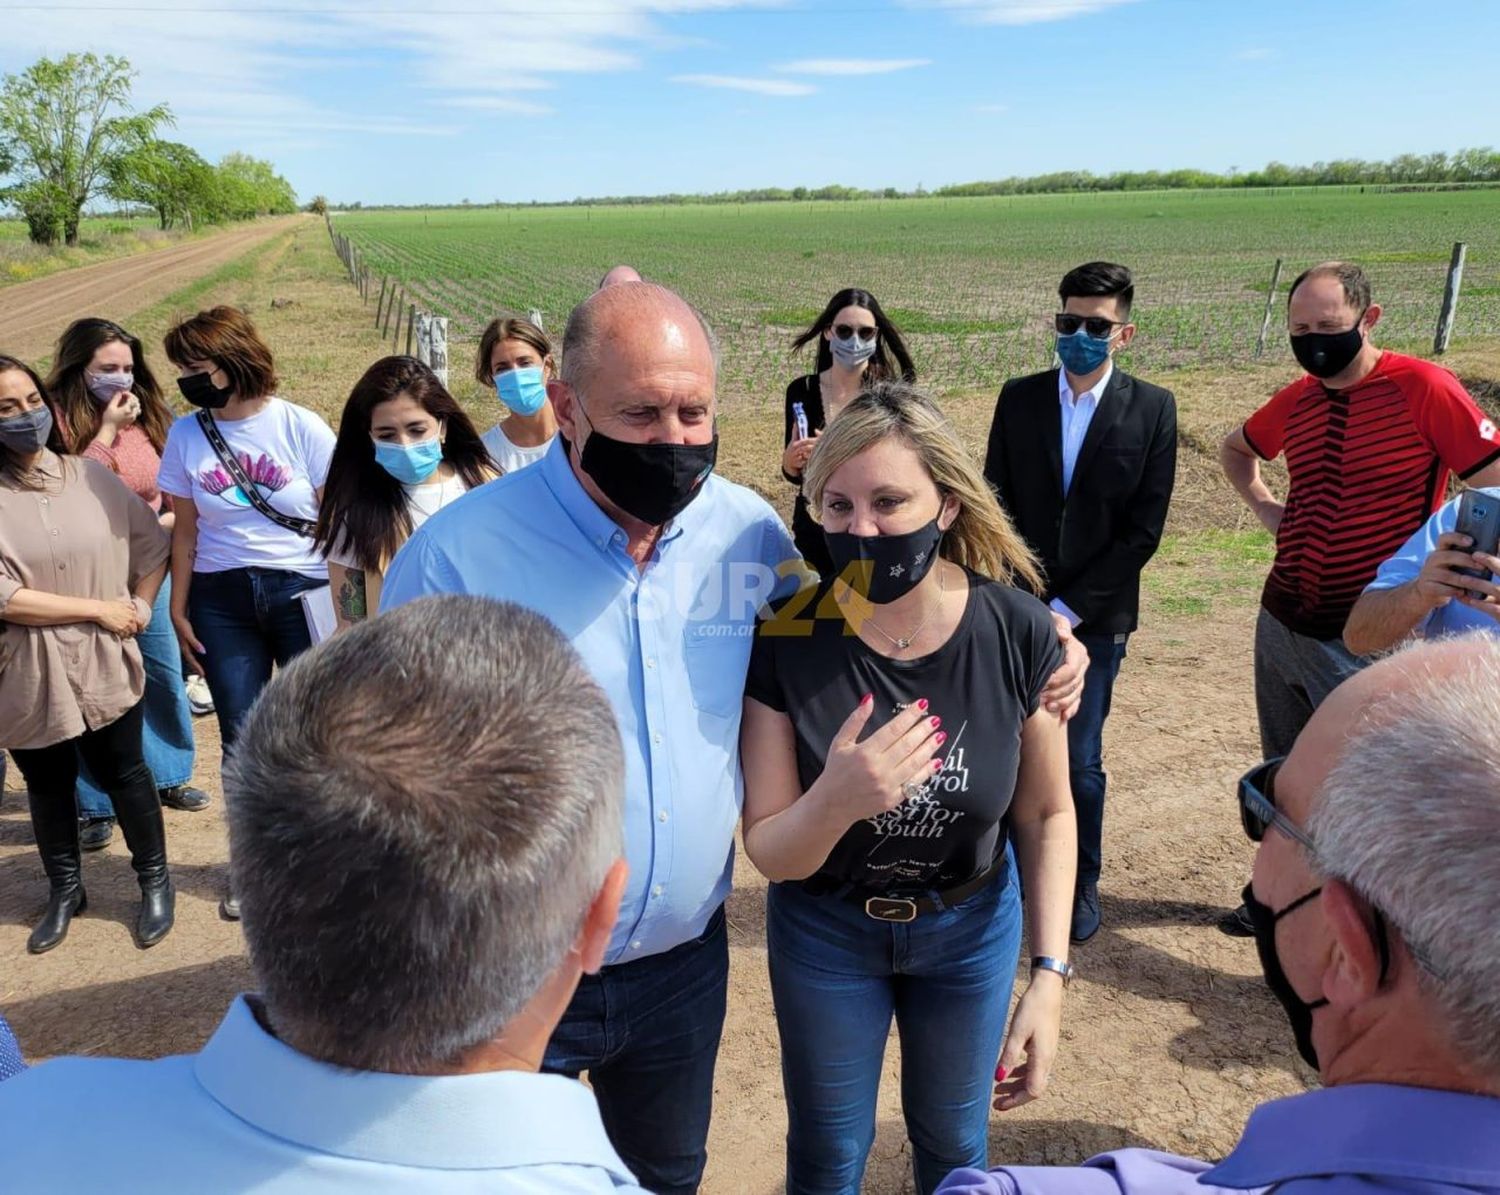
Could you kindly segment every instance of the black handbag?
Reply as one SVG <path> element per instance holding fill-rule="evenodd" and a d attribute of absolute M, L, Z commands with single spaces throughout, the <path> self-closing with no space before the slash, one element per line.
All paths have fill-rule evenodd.
<path fill-rule="evenodd" d="M 309 538 L 315 536 L 316 522 L 280 512 L 269 503 L 250 479 L 218 429 L 211 413 L 201 409 L 196 416 L 197 422 L 221 463 L 251 506 L 271 522 L 285 529 Z"/>

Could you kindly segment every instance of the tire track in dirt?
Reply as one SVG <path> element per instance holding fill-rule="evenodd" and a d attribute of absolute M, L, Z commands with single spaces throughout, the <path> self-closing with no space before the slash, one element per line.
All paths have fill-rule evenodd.
<path fill-rule="evenodd" d="M 32 363 L 50 353 L 58 335 L 71 320 L 88 314 L 123 321 L 133 314 L 152 305 L 266 241 L 293 228 L 308 217 L 291 217 L 261 221 L 165 249 L 81 267 L 0 289 L 0 350 Z"/>

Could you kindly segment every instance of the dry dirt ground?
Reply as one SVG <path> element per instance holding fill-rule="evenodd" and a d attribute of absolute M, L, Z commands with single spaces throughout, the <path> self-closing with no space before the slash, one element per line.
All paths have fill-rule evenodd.
<path fill-rule="evenodd" d="M 220 234 L 137 255 L 85 267 L 0 289 L 0 350 L 28 361 L 49 352 L 59 332 L 72 319 L 84 314 L 121 320 L 185 287 L 221 265 L 243 256 L 249 249 L 285 231 L 294 222 L 307 222 L 305 216 L 255 221 Z"/>
<path fill-rule="evenodd" d="M 1249 679 L 1251 632 L 1262 565 L 1243 530 L 1250 524 L 1218 479 L 1212 453 L 1220 435 L 1282 380 L 1273 371 L 1172 375 L 1182 411 L 1183 451 L 1174 532 L 1148 575 L 1146 614 L 1119 680 L 1105 748 L 1110 775 L 1102 933 L 1073 954 L 1080 976 L 1067 997 L 1062 1051 L 1047 1099 L 993 1122 L 990 1152 L 995 1161 L 1073 1163 L 1101 1150 L 1134 1144 L 1215 1158 L 1231 1148 L 1251 1107 L 1314 1081 L 1293 1054 L 1284 1019 L 1262 986 L 1252 944 L 1220 935 L 1212 921 L 1235 902 L 1251 861 L 1231 799 L 1233 781 L 1257 756 Z M 130 940 L 136 893 L 122 844 L 85 859 L 90 905 L 60 949 L 37 959 L 24 953 L 25 936 L 44 903 L 45 885 L 13 767 L 0 813 L 0 1003 L 30 1057 L 90 1052 L 148 1057 L 197 1049 L 250 977 L 238 930 L 215 915 L 227 857 L 220 803 L 203 814 L 166 813 L 178 894 L 178 928 L 159 947 L 141 953 Z M 369 311 L 339 278 L 323 233 L 303 223 L 267 245 L 245 266 L 202 279 L 191 295 L 195 304 L 227 300 L 248 306 L 277 352 L 286 394 L 334 416 L 351 380 L 379 351 Z M 729 909 L 732 951 L 730 1009 L 718 1069 L 707 1193 L 766 1195 L 781 1190 L 784 1117 L 764 947 L 764 884 L 742 859 Z M 780 415 L 770 403 L 743 396 L 727 404 L 722 421 L 724 472 L 786 501 L 774 472 Z M 909 1161 L 897 1096 L 898 1057 L 891 1040 L 867 1191 L 909 1190 Z M 197 783 L 219 796 L 217 734 L 211 718 L 200 720 Z M 991 398 L 954 396 L 948 408 L 971 442 L 982 433 Z M 1491 347 L 1453 360 L 1471 378 L 1500 378 L 1500 357 Z M 133 328 L 151 344 L 181 296 L 132 315 Z"/>

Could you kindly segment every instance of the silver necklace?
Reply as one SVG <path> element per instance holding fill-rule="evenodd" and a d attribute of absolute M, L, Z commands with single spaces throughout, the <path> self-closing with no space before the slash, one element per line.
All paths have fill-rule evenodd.
<path fill-rule="evenodd" d="M 933 607 L 919 625 L 906 636 L 899 638 L 891 635 L 880 626 L 872 616 L 867 619 L 868 623 L 886 639 L 899 650 L 906 651 L 926 627 L 941 608 L 945 592 L 944 575 L 942 571 L 942 561 L 937 561 L 939 596 Z"/>

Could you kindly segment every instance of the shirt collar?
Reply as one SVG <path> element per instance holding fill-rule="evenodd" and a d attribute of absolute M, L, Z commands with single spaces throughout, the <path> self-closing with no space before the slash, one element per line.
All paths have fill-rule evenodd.
<path fill-rule="evenodd" d="M 624 550 L 627 539 L 626 533 L 597 503 L 584 488 L 572 467 L 566 439 L 559 433 L 544 457 L 532 467 L 540 469 L 549 489 L 572 521 L 584 535 L 603 550 L 614 540 Z M 657 550 L 676 539 L 702 519 L 717 481 L 716 474 L 711 474 L 702 482 L 702 491 L 692 503 L 664 526 L 657 542 Z"/>
<path fill-rule="evenodd" d="M 37 460 L 34 472 L 53 479 L 61 479 L 63 475 L 63 463 L 59 455 L 44 447 Z"/>
<path fill-rule="evenodd" d="M 1253 1112 L 1237 1147 L 1223 1162 L 1202 1176 L 1202 1182 L 1233 1188 L 1260 1188 L 1316 1175 L 1353 1174 L 1490 1189 L 1500 1187 L 1500 1161 L 1494 1146 L 1500 1138 L 1500 1098 L 1441 1090 L 1382 1084 L 1357 1084 L 1323 1089 L 1263 1104 Z"/>
<path fill-rule="evenodd" d="M 239 996 L 194 1062 L 195 1075 L 206 1092 L 229 1112 L 263 1132 L 316 1151 L 379 1163 L 448 1170 L 517 1168 L 557 1164 L 599 1167 L 624 1185 L 634 1181 L 606 1137 L 594 1097 L 578 1081 L 557 1075 L 511 1072 L 432 1077 L 353 1071 L 310 1059 L 272 1036 L 257 1021 L 244 996 Z"/>
<path fill-rule="evenodd" d="M 1090 399 L 1097 403 L 1104 393 L 1112 378 L 1113 372 L 1113 361 L 1111 357 L 1104 373 L 1095 385 L 1077 397 L 1081 403 L 1084 399 Z M 1057 373 L 1060 399 L 1066 406 L 1073 402 L 1074 396 L 1068 383 L 1066 371 L 1059 366 Z"/>

